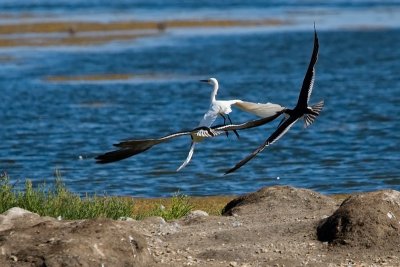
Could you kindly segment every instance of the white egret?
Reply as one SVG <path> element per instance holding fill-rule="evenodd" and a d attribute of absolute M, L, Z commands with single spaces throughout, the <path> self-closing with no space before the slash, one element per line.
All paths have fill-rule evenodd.
<path fill-rule="evenodd" d="M 323 108 L 324 102 L 323 100 L 309 108 L 308 103 L 313 89 L 315 74 L 315 65 L 317 61 L 319 49 L 319 43 L 316 31 L 314 26 L 314 46 L 310 62 L 304 78 L 301 90 L 299 95 L 297 104 L 294 109 L 285 109 L 283 112 L 286 118 L 280 124 L 276 130 L 268 138 L 265 142 L 250 154 L 238 163 L 232 168 L 225 172 L 225 174 L 233 172 L 245 164 L 266 148 L 268 146 L 280 139 L 300 118 L 304 117 L 304 126 L 307 127 L 312 124 Z"/>
<path fill-rule="evenodd" d="M 214 122 L 219 115 L 223 117 L 225 126 L 226 122 L 226 116 L 232 125 L 232 121 L 229 115 L 232 111 L 231 106 L 237 103 L 242 100 L 215 100 L 218 93 L 219 86 L 218 82 L 216 78 L 210 78 L 206 80 L 200 80 L 201 82 L 205 82 L 213 86 L 213 90 L 211 94 L 210 101 L 210 106 L 208 111 L 204 115 L 198 126 L 199 127 L 210 127 Z M 196 136 L 192 135 L 192 139 L 189 151 L 187 157 L 183 163 L 178 167 L 177 171 L 179 171 L 187 165 L 190 161 L 193 155 L 194 151 L 195 145 L 200 142 L 205 138 L 194 135 Z M 238 138 L 240 137 L 236 130 L 232 130 Z M 226 132 L 227 137 L 229 132 Z"/>
<path fill-rule="evenodd" d="M 199 127 L 211 127 L 211 126 L 219 115 L 223 117 L 224 121 L 224 125 L 226 125 L 226 116 L 232 125 L 232 121 L 229 115 L 232 111 L 231 105 L 233 105 L 237 107 L 246 112 L 251 113 L 263 118 L 272 116 L 276 113 L 284 109 L 285 108 L 277 104 L 267 103 L 264 104 L 248 102 L 240 100 L 217 100 L 216 96 L 218 92 L 219 86 L 218 82 L 216 78 L 208 78 L 210 79 L 200 81 L 213 85 L 213 90 L 211 94 L 210 101 L 210 106 L 208 111 L 204 115 L 198 126 Z M 190 147 L 187 158 L 185 160 L 177 170 L 178 172 L 187 165 L 190 161 L 194 152 L 195 144 L 201 142 L 205 137 L 193 136 L 192 134 L 192 139 Z M 238 138 L 240 137 L 236 130 L 232 130 Z M 228 131 L 226 131 L 226 135 L 228 136 Z"/>

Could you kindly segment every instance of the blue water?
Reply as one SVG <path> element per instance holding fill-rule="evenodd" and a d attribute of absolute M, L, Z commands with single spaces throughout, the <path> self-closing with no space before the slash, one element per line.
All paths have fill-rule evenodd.
<path fill-rule="evenodd" d="M 0 88 L 2 95 L 0 110 L 0 171 L 7 172 L 13 183 L 22 184 L 26 177 L 37 183 L 53 181 L 55 170 L 59 171 L 68 188 L 74 192 L 155 197 L 170 195 L 178 191 L 190 195 L 228 195 L 254 191 L 262 186 L 279 184 L 308 188 L 324 193 L 342 193 L 374 190 L 384 188 L 400 189 L 399 165 L 400 155 L 399 143 L 400 123 L 398 119 L 400 100 L 400 3 L 393 1 L 353 1 L 351 6 L 344 1 L 269 1 L 225 1 L 218 3 L 211 1 L 167 1 L 112 1 L 57 1 L 57 5 L 51 0 L 14 2 L 2 0 L 0 4 L 0 20 L 4 23 L 33 20 L 44 13 L 56 21 L 70 16 L 94 20 L 140 17 L 144 19 L 175 18 L 245 18 L 254 13 L 255 18 L 272 17 L 293 20 L 292 24 L 274 28 L 230 29 L 172 30 L 157 36 L 136 40 L 83 47 L 34 47 L 0 48 Z M 325 99 L 325 106 L 321 115 L 311 127 L 304 129 L 299 122 L 281 139 L 232 175 L 223 176 L 224 172 L 262 143 L 276 127 L 279 121 L 257 128 L 240 132 L 241 139 L 237 140 L 233 134 L 206 141 L 198 145 L 191 163 L 178 174 L 174 170 L 185 160 L 190 144 L 190 137 L 180 138 L 153 148 L 145 153 L 114 164 L 96 165 L 92 157 L 112 149 L 112 144 L 127 138 L 157 137 L 180 130 L 196 127 L 209 104 L 210 86 L 199 83 L 199 79 L 215 77 L 220 81 L 219 99 L 240 99 L 256 102 L 274 102 L 292 108 L 295 104 L 312 49 L 314 20 L 316 21 L 320 42 L 320 50 L 315 85 L 310 104 Z M 132 79 L 116 81 L 80 81 L 50 82 L 46 77 L 102 74 L 123 73 L 138 75 Z M 231 116 L 235 123 L 254 118 L 235 109 Z M 17 16 L 31 11 L 32 17 Z"/>

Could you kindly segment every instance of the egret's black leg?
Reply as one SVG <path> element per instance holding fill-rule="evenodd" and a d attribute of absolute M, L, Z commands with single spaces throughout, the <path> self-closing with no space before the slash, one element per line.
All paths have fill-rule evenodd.
<path fill-rule="evenodd" d="M 224 123 L 222 124 L 226 125 L 226 117 L 222 114 L 220 112 L 220 114 L 223 118 L 224 119 Z M 227 138 L 229 136 L 229 132 L 227 131 L 225 131 Z"/>
<path fill-rule="evenodd" d="M 233 131 L 239 140 L 240 137 L 237 131 L 235 130 L 233 130 Z M 233 123 L 228 113 L 227 116 L 229 120 L 229 121 L 232 125 Z"/>

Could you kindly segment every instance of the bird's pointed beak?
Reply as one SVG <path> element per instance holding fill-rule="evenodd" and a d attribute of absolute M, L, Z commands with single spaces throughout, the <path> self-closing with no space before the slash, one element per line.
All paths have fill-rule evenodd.
<path fill-rule="evenodd" d="M 206 80 L 200 80 L 200 82 L 203 82 L 208 83 L 210 81 Z"/>

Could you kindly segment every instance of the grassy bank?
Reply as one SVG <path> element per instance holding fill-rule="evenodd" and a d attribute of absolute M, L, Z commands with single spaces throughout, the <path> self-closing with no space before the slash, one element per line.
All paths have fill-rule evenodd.
<path fill-rule="evenodd" d="M 233 197 L 190 197 L 180 194 L 176 194 L 170 198 L 147 199 L 143 198 L 138 199 L 130 197 L 119 197 L 88 195 L 82 197 L 69 191 L 60 177 L 55 178 L 55 183 L 50 186 L 44 183 L 34 186 L 31 181 L 27 179 L 23 189 L 18 189 L 12 185 L 8 176 L 4 174 L 0 176 L 0 214 L 13 207 L 19 207 L 25 209 L 43 216 L 60 217 L 63 219 L 84 219 L 102 217 L 117 219 L 123 217 L 128 217 L 136 219 L 142 219 L 151 216 L 160 216 L 167 220 L 171 220 L 186 216 L 191 210 L 201 209 L 213 215 L 219 215 L 222 209 L 225 205 Z"/>

